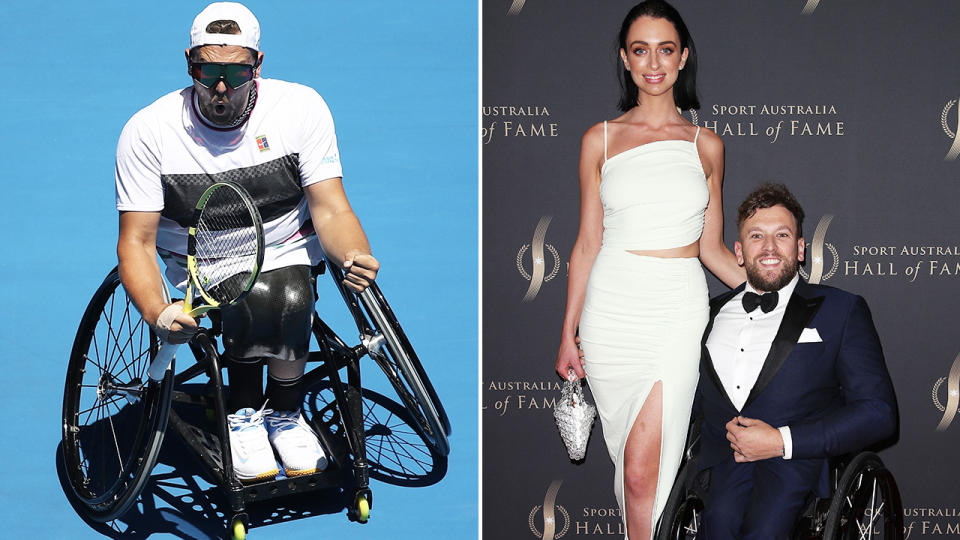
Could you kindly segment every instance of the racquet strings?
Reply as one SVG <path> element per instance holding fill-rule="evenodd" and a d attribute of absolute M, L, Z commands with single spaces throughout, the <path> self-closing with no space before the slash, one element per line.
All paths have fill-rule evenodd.
<path fill-rule="evenodd" d="M 251 274 L 257 271 L 259 250 L 257 222 L 252 209 L 240 193 L 228 186 L 222 186 L 211 193 L 200 213 L 196 226 L 196 238 L 195 249 L 197 285 L 219 304 L 232 303 L 249 289 Z"/>

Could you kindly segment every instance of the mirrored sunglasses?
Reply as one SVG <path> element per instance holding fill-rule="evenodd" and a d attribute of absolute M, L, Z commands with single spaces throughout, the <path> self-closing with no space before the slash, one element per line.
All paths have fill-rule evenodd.
<path fill-rule="evenodd" d="M 190 63 L 190 73 L 192 78 L 207 88 L 213 88 L 222 78 L 229 87 L 235 89 L 253 79 L 255 71 L 255 66 L 246 64 L 232 63 Z"/>

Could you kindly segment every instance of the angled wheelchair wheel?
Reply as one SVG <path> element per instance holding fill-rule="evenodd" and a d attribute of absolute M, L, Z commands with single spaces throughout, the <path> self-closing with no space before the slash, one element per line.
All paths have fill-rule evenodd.
<path fill-rule="evenodd" d="M 891 473 L 885 467 L 879 457 L 870 452 L 864 452 L 857 455 L 846 467 L 838 482 L 836 491 L 831 501 L 825 525 L 824 540 L 875 539 L 879 540 L 903 538 L 903 522 L 901 498 L 895 481 Z"/>
<path fill-rule="evenodd" d="M 672 488 L 657 526 L 655 537 L 658 540 L 694 540 L 699 532 L 704 505 L 700 496 L 692 487 L 697 475 L 696 464 L 688 461 L 681 468 Z"/>
<path fill-rule="evenodd" d="M 706 471 L 697 471 L 697 447 L 699 430 L 695 425 L 688 437 L 694 442 L 688 442 L 685 458 L 667 500 L 656 530 L 655 539 L 660 540 L 694 540 L 700 532 L 705 499 L 709 481 Z"/>
<path fill-rule="evenodd" d="M 431 448 L 439 454 L 445 456 L 450 452 L 448 437 L 450 430 L 449 420 L 416 354 L 378 286 L 374 284 L 360 295 L 361 304 L 375 331 L 365 341 L 365 345 L 371 358 L 381 367 L 414 421 L 413 426 Z"/>
<path fill-rule="evenodd" d="M 448 459 L 432 450 L 412 427 L 413 423 L 406 408 L 383 395 L 368 389 L 362 389 L 363 430 L 366 458 L 370 467 L 370 477 L 389 484 L 407 487 L 425 487 L 439 482 L 446 475 Z M 340 420 L 334 393 L 330 382 L 323 380 L 309 387 L 306 394 L 304 408 L 320 425 L 339 424 Z"/>
<path fill-rule="evenodd" d="M 446 456 L 450 451 L 448 437 L 451 432 L 450 421 L 413 348 L 378 285 L 374 283 L 358 296 L 342 285 L 343 273 L 336 265 L 330 265 L 330 274 L 348 306 L 360 332 L 363 345 L 369 355 L 383 371 L 413 420 L 413 427 L 430 448 L 438 454 Z"/>
<path fill-rule="evenodd" d="M 168 417 L 173 385 L 173 369 L 169 369 L 161 382 L 149 381 L 146 371 L 159 346 L 159 341 L 142 319 L 121 285 L 118 270 L 114 268 L 97 290 L 83 315 L 70 356 L 64 391 L 62 445 L 65 471 L 74 494 L 93 521 L 106 522 L 120 517 L 133 505 L 144 486 L 157 459 Z"/>
<path fill-rule="evenodd" d="M 656 526 L 655 536 L 656 540 L 694 540 L 700 530 L 705 498 L 709 484 L 708 472 L 698 470 L 700 431 L 700 416 L 691 417 L 681 466 Z"/>

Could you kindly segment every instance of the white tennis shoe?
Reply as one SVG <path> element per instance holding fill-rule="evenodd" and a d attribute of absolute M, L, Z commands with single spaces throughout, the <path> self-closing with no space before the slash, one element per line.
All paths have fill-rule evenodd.
<path fill-rule="evenodd" d="M 276 460 L 272 450 L 264 424 L 265 409 L 257 411 L 251 408 L 242 408 L 237 413 L 228 415 L 229 433 L 232 461 L 235 475 L 242 482 L 252 482 L 271 479 L 275 478 L 279 472 Z"/>
<path fill-rule="evenodd" d="M 264 420 L 269 439 L 280 458 L 281 464 L 288 477 L 307 475 L 326 469 L 328 461 L 316 435 L 298 410 L 294 411 L 272 411 L 268 409 L 265 413 Z"/>

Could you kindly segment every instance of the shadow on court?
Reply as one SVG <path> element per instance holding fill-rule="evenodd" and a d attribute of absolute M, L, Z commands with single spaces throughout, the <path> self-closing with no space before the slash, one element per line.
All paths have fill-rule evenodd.
<path fill-rule="evenodd" d="M 66 474 L 62 443 L 56 447 L 56 467 L 61 486 L 75 512 L 94 530 L 111 538 L 135 539 L 147 538 L 156 533 L 168 534 L 183 538 L 223 538 L 233 514 L 226 495 L 208 475 L 194 449 L 168 427 L 159 455 L 157 464 L 136 504 L 121 518 L 105 523 L 90 520 L 87 507 L 77 498 Z M 425 487 L 439 482 L 447 473 L 447 458 L 431 452 L 411 426 L 410 416 L 404 407 L 379 393 L 363 389 L 364 433 L 371 478 L 388 484 L 406 487 Z M 337 519 L 346 519 L 354 487 L 351 475 L 346 473 L 344 484 L 339 487 L 291 495 L 245 504 L 251 530 L 279 523 L 330 514 L 342 514 Z M 98 436 L 112 420 L 112 429 L 120 429 L 139 418 L 135 406 L 126 405 L 110 418 L 97 420 L 82 427 L 91 437 L 81 437 L 80 445 L 95 454 L 103 442 Z M 324 380 L 311 385 L 305 397 L 303 408 L 308 417 L 329 414 L 334 395 L 329 382 Z M 211 414 L 200 407 L 174 403 L 174 409 L 182 419 L 211 433 L 217 432 Z M 204 384 L 189 384 L 177 389 L 195 395 L 203 394 Z M 113 472 L 107 459 L 105 463 L 93 475 Z M 349 472 L 351 464 L 345 463 L 342 468 Z M 372 488 L 376 500 L 376 483 Z"/>

